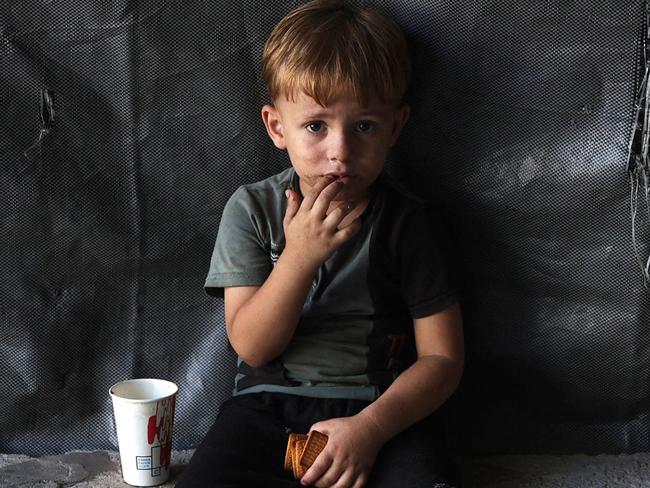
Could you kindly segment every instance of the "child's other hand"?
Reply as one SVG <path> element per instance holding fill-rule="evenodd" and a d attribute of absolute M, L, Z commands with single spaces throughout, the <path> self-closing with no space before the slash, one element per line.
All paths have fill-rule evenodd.
<path fill-rule="evenodd" d="M 286 240 L 285 252 L 289 251 L 294 262 L 311 268 L 318 267 L 330 257 L 338 247 L 355 235 L 360 227 L 359 219 L 340 229 L 339 225 L 354 206 L 344 203 L 327 214 L 329 206 L 341 189 L 343 184 L 332 177 L 325 176 L 319 179 L 302 201 L 295 191 L 287 190 L 288 204 L 283 223 Z"/>
<path fill-rule="evenodd" d="M 362 413 L 351 417 L 336 418 L 316 423 L 310 428 L 328 435 L 328 442 L 313 464 L 301 480 L 302 484 L 308 486 L 312 485 L 318 488 L 359 488 L 365 486 L 379 450 L 385 441 L 382 437 L 377 425 L 365 417 Z"/>

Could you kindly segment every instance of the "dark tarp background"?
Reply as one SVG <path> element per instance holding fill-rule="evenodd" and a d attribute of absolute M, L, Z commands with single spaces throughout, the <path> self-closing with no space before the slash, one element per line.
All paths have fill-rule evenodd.
<path fill-rule="evenodd" d="M 239 1 L 5 1 L 0 3 L 0 387 L 0 451 L 37 455 L 77 449 L 117 448 L 108 387 L 129 377 L 162 377 L 180 386 L 175 427 L 175 448 L 194 447 L 208 429 L 232 386 L 235 358 L 227 346 L 221 301 L 207 297 L 202 288 L 223 206 L 236 187 L 285 169 L 289 160 L 268 141 L 258 111 L 266 99 L 259 72 L 260 50 L 273 25 L 298 2 Z M 455 242 L 463 283 L 468 365 L 461 389 L 448 405 L 449 427 L 455 447 L 468 452 L 627 452 L 649 450 L 649 298 L 632 244 L 631 185 L 627 167 L 637 94 L 642 85 L 646 4 L 642 0 L 540 1 L 532 0 L 369 0 L 403 25 L 411 44 L 416 72 L 410 99 L 413 114 L 388 168 L 417 193 L 438 203 Z M 635 237 L 641 261 L 648 252 L 647 213 L 641 192 Z"/>

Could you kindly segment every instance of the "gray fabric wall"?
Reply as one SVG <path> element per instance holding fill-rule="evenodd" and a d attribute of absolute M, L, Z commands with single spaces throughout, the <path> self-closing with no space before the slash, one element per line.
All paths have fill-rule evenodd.
<path fill-rule="evenodd" d="M 259 74 L 259 52 L 273 25 L 298 2 L 229 1 L 179 2 L 150 1 L 68 2 L 8 1 L 0 4 L 0 265 L 0 451 L 35 455 L 77 449 L 116 448 L 108 387 L 130 377 L 160 377 L 179 383 L 174 447 L 191 448 L 202 438 L 231 389 L 235 359 L 226 342 L 222 301 L 207 297 L 202 288 L 224 203 L 237 186 L 266 177 L 288 166 L 287 158 L 268 141 L 258 113 L 266 98 Z M 416 70 L 411 94 L 412 116 L 388 166 L 392 173 L 416 192 L 439 205 L 457 248 L 456 262 L 464 285 L 463 306 L 466 325 L 467 369 L 461 389 L 448 406 L 449 428 L 455 447 L 465 452 L 611 452 L 649 450 L 648 293 L 632 247 L 628 150 L 642 74 L 646 4 L 642 1 L 368 0 L 403 25 L 411 46 Z M 648 213 L 641 195 L 635 240 L 643 263 L 648 252 Z"/>

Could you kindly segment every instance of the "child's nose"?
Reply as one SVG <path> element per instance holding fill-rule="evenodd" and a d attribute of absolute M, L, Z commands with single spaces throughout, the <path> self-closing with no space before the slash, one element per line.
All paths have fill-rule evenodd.
<path fill-rule="evenodd" d="M 329 135 L 328 153 L 327 154 L 328 160 L 344 162 L 349 159 L 351 151 L 351 138 L 352 136 L 345 131 L 341 130 L 342 131 L 331 131 Z"/>

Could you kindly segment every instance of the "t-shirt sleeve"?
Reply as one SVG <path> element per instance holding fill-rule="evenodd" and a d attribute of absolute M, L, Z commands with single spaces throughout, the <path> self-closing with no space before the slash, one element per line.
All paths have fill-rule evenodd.
<path fill-rule="evenodd" d="M 460 299 L 456 281 L 451 274 L 451 251 L 449 238 L 438 214 L 429 207 L 423 206 L 411 212 L 404 222 L 399 236 L 398 253 L 401 286 L 406 304 L 413 318 L 422 318 L 441 311 L 455 303 Z"/>
<path fill-rule="evenodd" d="M 209 271 L 204 286 L 207 293 L 217 297 L 223 297 L 223 291 L 224 287 L 241 286 L 261 286 L 272 270 L 272 265 L 264 236 L 265 229 L 262 212 L 259 205 L 245 187 L 240 187 L 231 197 L 224 208 L 211 260 Z"/>

